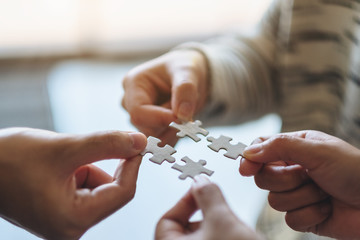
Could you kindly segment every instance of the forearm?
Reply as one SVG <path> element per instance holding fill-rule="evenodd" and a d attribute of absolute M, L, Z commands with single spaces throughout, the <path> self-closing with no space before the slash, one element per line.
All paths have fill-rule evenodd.
<path fill-rule="evenodd" d="M 178 47 L 198 50 L 206 56 L 209 72 L 208 77 L 210 94 L 205 108 L 197 118 L 206 119 L 205 123 L 210 125 L 219 124 L 232 124 L 246 121 L 275 110 L 277 94 L 274 90 L 274 79 L 275 71 L 277 27 L 279 20 L 279 13 L 278 4 L 274 4 L 251 36 L 246 36 L 234 33 L 207 41 L 203 43 L 187 43 Z"/>
<path fill-rule="evenodd" d="M 270 64 L 268 64 L 250 42 L 244 39 L 239 39 L 226 37 L 218 39 L 216 43 L 210 43 L 203 47 L 205 53 L 209 60 L 210 78 L 210 93 L 209 102 L 206 109 L 202 113 L 201 118 L 206 118 L 212 124 L 233 124 L 246 121 L 257 117 L 274 109 L 274 99 L 275 99 L 272 82 L 273 68 Z"/>

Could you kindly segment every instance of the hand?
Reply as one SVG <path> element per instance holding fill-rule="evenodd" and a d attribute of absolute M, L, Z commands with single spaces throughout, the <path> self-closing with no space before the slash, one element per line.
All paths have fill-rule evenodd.
<path fill-rule="evenodd" d="M 82 135 L 74 135 L 60 134 L 48 131 L 23 128 L 0 129 L 0 216 L 13 223 L 41 237 L 48 239 L 78 239 L 86 230 L 130 201 L 133 197 L 135 192 L 138 169 L 141 161 L 141 156 L 137 155 L 144 149 L 146 142 L 145 135 L 138 133 L 128 133 L 116 131 Z M 113 177 L 96 167 L 90 163 L 104 159 L 113 159 L 122 157 Z"/>
<path fill-rule="evenodd" d="M 298 231 L 307 231 L 334 238 L 351 239 L 360 237 L 360 231 L 359 227 L 360 221 L 360 150 L 337 138 L 317 131 L 301 131 L 292 133 L 280 134 L 270 138 L 264 138 L 244 151 L 245 160 L 242 161 L 241 172 L 247 175 L 255 175 L 256 183 L 262 188 L 270 190 L 269 202 L 275 209 L 287 212 L 286 219 L 289 226 Z M 261 168 L 259 164 L 265 164 Z"/>
<path fill-rule="evenodd" d="M 160 219 L 157 225 L 155 236 L 155 239 L 160 240 L 173 240 L 180 239 L 184 240 L 189 239 L 205 240 L 218 239 L 227 240 L 234 239 L 239 240 L 244 239 L 248 240 L 253 239 L 263 239 L 255 232 L 238 219 L 229 207 L 224 198 L 219 188 L 216 184 L 212 183 L 206 178 L 202 176 L 197 176 L 194 180 L 193 186 L 187 194 L 171 209 Z M 190 217 L 199 209 L 202 211 L 204 220 L 200 222 L 189 222 Z"/>
<path fill-rule="evenodd" d="M 172 144 L 176 144 L 175 131 L 168 127 L 170 123 L 178 119 L 184 121 L 189 121 L 198 110 L 202 108 L 206 101 L 208 88 L 207 77 L 207 65 L 204 56 L 200 53 L 194 50 L 177 50 L 166 54 L 132 69 L 123 80 L 123 85 L 125 92 L 122 102 L 123 107 L 129 112 L 132 123 L 142 132 L 148 136 L 152 136 L 157 137 L 166 142 Z"/>

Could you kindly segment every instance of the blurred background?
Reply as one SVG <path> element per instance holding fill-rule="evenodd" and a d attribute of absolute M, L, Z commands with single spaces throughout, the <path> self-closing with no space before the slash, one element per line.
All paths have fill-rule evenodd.
<path fill-rule="evenodd" d="M 22 126 L 53 130 L 60 132 L 79 133 L 110 129 L 135 130 L 129 121 L 127 113 L 119 106 L 122 94 L 121 81 L 126 72 L 138 64 L 163 54 L 176 45 L 188 41 L 202 41 L 228 31 L 234 30 L 246 32 L 253 29 L 272 0 L 183 0 L 179 1 L 165 0 L 65 0 L 58 1 L 48 0 L 0 0 L 0 128 Z M 183 181 L 177 180 L 177 172 L 173 172 L 168 166 L 154 166 L 145 160 L 139 175 L 138 192 L 133 202 L 89 231 L 82 239 L 152 239 L 154 227 L 158 218 L 181 197 L 191 184 L 191 180 Z M 208 166 L 217 172 L 212 179 L 220 184 L 235 212 L 251 226 L 255 226 L 257 216 L 266 197 L 266 193 L 257 189 L 252 180 L 240 177 L 237 171 L 238 163 L 229 161 L 225 163 L 212 162 L 205 157 L 216 158 L 220 155 L 211 155 L 204 144 L 204 152 L 200 151 L 189 157 L 208 160 Z M 224 134 L 248 144 L 257 136 L 277 133 L 280 129 L 280 121 L 277 116 L 269 115 L 257 121 L 237 126 L 207 129 L 214 135 Z M 28 233 L 0 219 L 0 239 L 38 239 Z M 108 172 L 113 173 L 117 161 L 110 160 L 98 164 Z M 185 140 L 179 143 L 177 152 L 191 152 L 191 144 Z M 141 225 L 141 231 L 137 230 Z"/>
<path fill-rule="evenodd" d="M 234 28 L 245 30 L 252 28 L 268 5 L 270 0 L 255 0 L 251 1 L 241 0 L 184 0 L 180 1 L 162 0 L 147 1 L 143 0 L 68 0 L 57 1 L 41 0 L 0 0 L 0 127 L 19 125 L 52 129 L 51 117 L 44 86 L 54 66 L 69 60 L 82 59 L 97 61 L 117 62 L 142 61 L 155 57 L 167 51 L 174 46 L 185 41 L 200 41 L 211 37 Z"/>

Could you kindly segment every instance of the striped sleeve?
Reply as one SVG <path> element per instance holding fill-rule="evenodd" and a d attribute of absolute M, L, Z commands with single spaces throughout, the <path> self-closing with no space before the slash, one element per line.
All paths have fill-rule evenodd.
<path fill-rule="evenodd" d="M 190 48 L 195 49 L 203 53 L 206 57 L 208 61 L 210 73 L 211 92 L 207 105 L 197 118 L 204 119 L 207 125 L 237 124 L 260 116 L 276 109 L 276 102 L 277 95 L 274 82 L 276 78 L 275 64 L 277 40 L 277 36 L 280 14 L 280 1 L 275 0 L 270 7 L 260 23 L 254 32 L 246 36 L 234 33 L 231 33 L 208 41 L 203 43 L 185 43 L 177 48 Z"/>

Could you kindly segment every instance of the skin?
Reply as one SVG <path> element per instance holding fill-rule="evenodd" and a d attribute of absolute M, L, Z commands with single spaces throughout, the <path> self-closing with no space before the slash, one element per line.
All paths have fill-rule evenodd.
<path fill-rule="evenodd" d="M 313 233 L 339 239 L 360 239 L 360 233 L 360 155 L 360 150 L 349 144 L 337 138 L 318 131 L 302 131 L 276 135 L 276 136 L 259 139 L 244 151 L 245 159 L 241 160 L 240 173 L 247 176 L 254 175 L 256 183 L 259 187 L 270 191 L 269 202 L 274 209 L 286 212 L 286 222 L 294 230 Z"/>
<path fill-rule="evenodd" d="M 140 133 L 128 133 L 117 131 L 112 131 L 81 135 L 60 134 L 48 131 L 24 128 L 9 128 L 0 131 L 0 216 L 9 221 L 43 238 L 50 239 L 79 239 L 89 228 L 128 203 L 133 197 L 135 193 L 137 176 L 141 158 L 138 154 L 146 147 L 146 137 Z M 90 163 L 104 159 L 121 159 L 113 177 Z"/>
<path fill-rule="evenodd" d="M 263 239 L 263 238 L 237 218 L 226 202 L 222 193 L 218 186 L 202 176 L 196 176 L 189 192 L 171 209 L 160 219 L 157 225 L 155 236 L 156 240 L 211 240 L 221 239 L 226 240 L 239 240 L 244 239 L 248 240 Z M 197 210 L 201 210 L 203 215 L 203 220 L 199 222 L 190 222 L 189 219 Z"/>
<path fill-rule="evenodd" d="M 154 136 L 169 144 L 175 145 L 176 141 L 175 135 L 176 131 L 168 127 L 171 122 L 179 120 L 182 121 L 188 121 L 192 119 L 193 115 L 199 111 L 204 105 L 207 99 L 208 87 L 208 73 L 207 64 L 205 58 L 201 53 L 191 50 L 177 50 L 165 54 L 157 58 L 140 65 L 131 70 L 125 77 L 123 81 L 124 93 L 122 104 L 125 109 L 129 112 L 131 118 L 131 122 L 142 132 L 148 136 Z"/>

